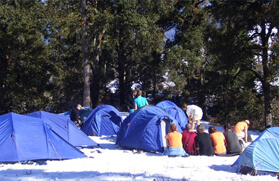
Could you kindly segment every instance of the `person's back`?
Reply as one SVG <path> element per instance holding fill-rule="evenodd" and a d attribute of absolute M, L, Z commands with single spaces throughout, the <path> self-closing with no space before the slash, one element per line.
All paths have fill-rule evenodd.
<path fill-rule="evenodd" d="M 227 130 L 229 131 L 225 131 L 224 134 L 226 141 L 227 148 L 226 146 L 227 152 L 229 154 L 240 154 L 242 152 L 242 148 L 240 144 L 237 136 L 235 132 L 231 130 Z"/>
<path fill-rule="evenodd" d="M 212 143 L 210 137 L 208 133 L 202 133 L 198 134 L 195 138 L 195 140 L 196 148 L 200 148 L 198 150 L 199 155 L 207 155 L 209 156 L 214 155 L 214 149 L 212 145 Z"/>
<path fill-rule="evenodd" d="M 182 147 L 182 134 L 178 132 L 175 124 L 170 124 L 169 128 L 170 130 L 170 132 L 165 136 L 167 143 L 169 147 L 168 148 L 168 155 L 171 156 L 188 156 L 188 155 L 184 150 Z"/>
<path fill-rule="evenodd" d="M 137 104 L 138 108 L 138 109 L 145 106 L 147 102 L 147 99 L 145 97 L 139 96 L 135 99 L 135 104 Z"/>
<path fill-rule="evenodd" d="M 182 148 L 182 140 L 181 142 L 182 138 L 182 134 L 176 131 L 175 131 L 168 133 L 168 135 L 166 137 L 167 140 L 168 138 L 169 145 L 170 147 L 175 148 Z"/>
<path fill-rule="evenodd" d="M 186 152 L 191 155 L 195 154 L 196 150 L 195 143 L 195 138 L 197 135 L 197 133 L 190 131 L 191 129 L 191 124 L 188 123 L 186 126 L 186 130 L 184 132 L 183 130 L 182 137 L 182 141 L 183 147 Z"/>
<path fill-rule="evenodd" d="M 235 133 L 241 133 L 246 129 L 248 129 L 247 126 L 248 125 L 244 122 L 242 121 L 240 122 L 239 122 L 235 125 L 234 129 Z"/>
<path fill-rule="evenodd" d="M 209 156 L 214 155 L 214 149 L 212 145 L 211 139 L 209 134 L 204 132 L 204 127 L 203 125 L 199 125 L 197 128 L 198 135 L 195 138 L 195 145 L 199 155 L 207 155 Z"/>
<path fill-rule="evenodd" d="M 247 144 L 248 138 L 248 125 L 250 124 L 249 120 L 246 120 L 239 122 L 235 125 L 234 130 L 236 134 L 237 135 L 239 140 L 242 140 L 246 142 Z"/>
<path fill-rule="evenodd" d="M 142 97 L 142 92 L 140 89 L 138 92 L 138 96 L 135 100 L 134 102 L 135 106 L 135 110 L 141 109 L 140 108 L 145 106 L 148 105 L 148 102 L 146 98 L 144 97 Z"/>
<path fill-rule="evenodd" d="M 220 154 L 226 154 L 225 139 L 224 135 L 222 134 L 224 133 L 218 132 L 213 132 L 215 133 L 211 133 L 210 136 L 213 146 L 214 146 L 215 154 L 219 155 Z"/>
<path fill-rule="evenodd" d="M 203 113 L 202 109 L 198 106 L 194 105 L 188 105 L 187 108 L 186 112 L 188 116 L 191 115 L 192 116 L 196 114 L 203 114 Z"/>

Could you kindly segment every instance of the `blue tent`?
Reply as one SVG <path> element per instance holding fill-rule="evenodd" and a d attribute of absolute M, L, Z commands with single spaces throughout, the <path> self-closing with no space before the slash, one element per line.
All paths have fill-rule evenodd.
<path fill-rule="evenodd" d="M 97 146 L 97 143 L 96 143 L 86 135 L 68 118 L 62 115 L 55 114 L 43 111 L 39 111 L 28 114 L 26 115 L 29 116 L 40 118 L 44 120 L 44 121 L 49 127 L 52 130 L 57 134 L 74 146 L 79 147 L 92 147 Z"/>
<path fill-rule="evenodd" d="M 267 129 L 253 142 L 247 147 L 232 166 L 237 172 L 244 173 L 244 174 L 248 173 L 256 175 L 267 174 L 274 174 L 279 173 L 279 127 L 272 127 L 268 129 Z"/>
<path fill-rule="evenodd" d="M 88 117 L 82 127 L 82 131 L 87 135 L 93 136 L 112 135 L 116 135 L 123 120 L 122 117 L 121 113 L 114 107 L 110 105 L 101 105 L 94 109 Z"/>
<path fill-rule="evenodd" d="M 163 152 L 166 147 L 166 142 L 165 137 L 169 130 L 169 125 L 172 123 L 176 124 L 179 132 L 183 132 L 178 125 L 177 121 L 170 115 L 162 109 L 156 106 L 149 105 L 151 106 L 146 106 L 129 115 L 123 122 L 121 126 L 120 130 L 117 136 L 117 143 L 124 147 L 135 149 L 141 149 L 146 151 L 157 152 Z"/>
<path fill-rule="evenodd" d="M 179 107 L 174 103 L 170 101 L 164 100 L 166 101 L 162 101 L 160 102 L 155 106 L 157 106 L 163 109 L 167 112 L 178 121 L 178 123 L 182 130 L 184 130 L 186 127 L 187 122 L 188 124 L 188 119 L 186 115 L 180 107 Z"/>
<path fill-rule="evenodd" d="M 13 162 L 33 160 L 62 159 L 68 159 L 81 158 L 86 157 L 83 153 L 74 147 L 59 136 L 46 126 L 42 119 L 32 117 L 18 114 L 14 113 L 8 113 L 0 116 L 0 162 Z"/>

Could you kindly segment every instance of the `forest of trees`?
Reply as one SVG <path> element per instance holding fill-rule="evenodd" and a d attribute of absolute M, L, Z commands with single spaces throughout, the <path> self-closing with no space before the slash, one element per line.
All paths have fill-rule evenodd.
<path fill-rule="evenodd" d="M 122 111 L 126 111 L 125 101 L 126 95 L 131 92 L 131 86 L 136 83 L 140 84 L 142 90 L 152 96 L 151 104 L 155 104 L 162 100 L 170 99 L 173 91 L 178 91 L 181 95 L 182 102 L 195 103 L 204 109 L 204 118 L 216 123 L 235 122 L 245 119 L 250 119 L 253 128 L 263 129 L 266 125 L 278 125 L 279 121 L 278 85 L 273 84 L 279 79 L 279 43 L 278 39 L 279 13 L 279 1 L 273 0 L 245 0 L 241 1 L 221 0 L 41 0 L 1 0 L 0 8 L 0 114 L 15 112 L 24 114 L 40 110 L 49 110 L 57 113 L 68 111 L 71 104 L 78 102 L 85 106 L 95 107 L 101 104 L 110 104 Z M 117 80 L 118 90 L 114 93 L 106 86 L 114 80 Z M 165 82 L 173 82 L 175 86 L 165 86 Z M 166 37 L 166 32 L 171 35 Z"/>

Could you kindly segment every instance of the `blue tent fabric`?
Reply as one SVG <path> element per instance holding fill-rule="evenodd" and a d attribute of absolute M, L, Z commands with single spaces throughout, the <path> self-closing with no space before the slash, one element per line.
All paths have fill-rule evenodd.
<path fill-rule="evenodd" d="M 162 109 L 156 106 L 149 105 L 129 115 L 123 122 L 120 128 L 120 130 L 117 136 L 117 142 L 123 147 L 134 149 L 140 149 L 153 152 L 164 152 L 164 144 L 165 140 L 162 137 L 162 131 L 167 134 L 169 131 L 169 125 L 173 123 L 177 125 L 178 132 L 182 132 L 181 128 L 178 125 L 177 121 L 170 115 Z M 166 126 L 165 130 L 161 130 L 161 124 L 162 120 L 166 122 Z"/>
<path fill-rule="evenodd" d="M 171 101 L 165 100 L 166 101 L 162 101 L 155 105 L 159 107 L 160 107 L 170 114 L 173 117 L 178 121 L 178 123 L 182 130 L 184 130 L 186 127 L 187 122 L 188 124 L 188 119 L 186 115 L 181 108 L 176 105 L 176 104 Z"/>
<path fill-rule="evenodd" d="M 121 113 L 114 107 L 110 105 L 101 105 L 94 109 L 90 114 L 82 127 L 82 131 L 87 135 L 94 136 L 100 136 L 107 135 L 107 136 L 111 135 L 115 135 L 118 133 L 119 129 L 120 126 L 123 121 Z"/>
<path fill-rule="evenodd" d="M 232 166 L 237 172 L 241 172 L 242 167 L 247 167 L 254 171 L 256 175 L 260 173 L 266 173 L 264 172 L 275 173 L 279 173 L 279 127 L 273 127 L 266 129 L 258 138 L 247 147 Z"/>
<path fill-rule="evenodd" d="M 176 106 L 177 108 L 177 106 L 174 102 L 167 100 L 163 100 L 165 101 L 162 101 L 156 104 L 156 106 L 160 107 L 164 109 L 164 108 L 172 106 Z"/>
<path fill-rule="evenodd" d="M 28 114 L 26 115 L 39 118 L 43 119 L 43 120 L 49 127 L 51 129 L 65 140 L 71 144 L 76 147 L 92 147 L 97 146 L 97 143 L 95 142 L 91 139 L 82 131 L 68 118 L 62 115 L 60 115 L 43 111 L 39 111 Z"/>
<path fill-rule="evenodd" d="M 0 162 L 13 162 L 35 160 L 49 160 L 47 159 L 55 160 L 81 158 L 87 157 L 83 153 L 71 145 L 58 135 L 48 128 L 42 119 L 27 116 L 14 113 L 8 113 L 0 116 Z"/>

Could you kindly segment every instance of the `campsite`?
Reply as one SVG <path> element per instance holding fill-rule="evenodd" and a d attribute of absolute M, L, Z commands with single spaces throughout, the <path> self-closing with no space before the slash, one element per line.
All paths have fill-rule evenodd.
<path fill-rule="evenodd" d="M 273 0 L 125 0 L 0 0 L 0 181 L 59 180 L 221 180 L 279 180 L 279 175 L 279 38 L 279 0 Z"/>
<path fill-rule="evenodd" d="M 14 135 L 15 139 L 2 137 L 1 148 L 0 180 L 100 180 L 277 180 L 277 176 L 261 171 L 271 168 L 271 170 L 278 173 L 278 158 L 279 142 L 278 127 L 269 128 L 262 133 L 255 130 L 248 130 L 254 140 L 241 155 L 211 156 L 168 157 L 160 149 L 164 144 L 158 140 L 162 139 L 161 133 L 166 132 L 167 119 L 174 120 L 173 123 L 178 124 L 172 116 L 165 112 L 159 107 L 151 105 L 143 108 L 132 114 L 121 112 L 109 105 L 102 105 L 91 112 L 87 118 L 91 123 L 94 122 L 93 130 L 98 127 L 104 127 L 98 132 L 103 133 L 101 136 L 87 136 L 68 119 L 67 115 L 61 115 L 40 111 L 24 115 L 10 113 L 0 116 L 2 130 L 8 130 L 1 134 Z M 253 167 L 259 169 L 256 175 L 237 173 L 239 165 L 245 165 L 252 152 L 256 152 L 252 156 L 258 159 L 249 162 L 248 167 Z M 105 134 L 113 132 L 108 128 L 110 127 L 115 130 L 116 125 L 112 126 L 116 121 L 108 121 L 111 119 L 121 120 L 121 124 L 127 126 L 118 128 L 118 132 L 123 132 L 126 128 L 127 134 Z M 96 124 L 97 121 L 92 121 L 93 117 L 98 120 L 98 117 L 104 120 L 105 124 L 101 125 Z M 211 126 L 210 122 L 203 120 L 200 123 L 205 126 L 206 130 Z M 8 159 L 3 157 L 13 151 L 14 148 L 17 151 Z M 38 141 L 47 140 L 42 133 L 44 132 L 49 141 L 41 143 L 37 143 Z M 223 132 L 223 127 L 214 125 L 218 131 Z M 38 131 L 32 135 L 34 130 L 40 130 L 39 127 L 45 130 L 41 133 Z M 14 131 L 8 128 L 10 124 L 7 124 L 12 122 Z M 98 112 L 105 107 L 107 111 Z M 76 145 L 80 141 L 83 145 Z M 25 155 L 21 159 L 19 155 Z M 160 135 L 159 138 L 153 135 Z M 44 149 L 45 147 L 54 149 Z M 37 158 L 38 155 L 43 157 Z M 6 133 L 9 131 L 13 133 Z M 43 152 L 47 150 L 50 152 Z"/>

